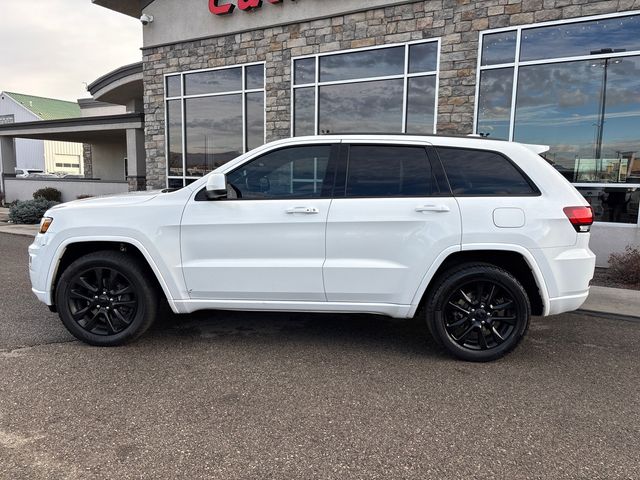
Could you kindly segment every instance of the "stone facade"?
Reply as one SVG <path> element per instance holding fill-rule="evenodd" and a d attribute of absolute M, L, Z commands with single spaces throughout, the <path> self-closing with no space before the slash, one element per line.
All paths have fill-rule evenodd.
<path fill-rule="evenodd" d="M 92 153 L 92 149 L 90 144 L 85 143 L 83 146 L 83 158 L 84 178 L 93 178 L 93 170 Z"/>
<path fill-rule="evenodd" d="M 147 185 L 156 188 L 164 188 L 166 177 L 163 74 L 261 61 L 266 61 L 266 128 L 268 141 L 290 137 L 291 58 L 296 56 L 441 37 L 441 50 L 437 129 L 441 134 L 470 134 L 473 127 L 478 41 L 481 30 L 639 9 L 640 0 L 429 0 L 409 2 L 405 4 L 306 22 L 152 48 L 144 49 L 144 106 L 146 126 Z"/>

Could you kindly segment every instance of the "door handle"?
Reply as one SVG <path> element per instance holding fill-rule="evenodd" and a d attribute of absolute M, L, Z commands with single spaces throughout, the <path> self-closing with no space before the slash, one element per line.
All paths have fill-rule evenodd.
<path fill-rule="evenodd" d="M 445 205 L 422 205 L 424 206 L 419 206 L 415 208 L 416 213 L 417 212 L 436 212 L 440 213 L 449 212 L 450 208 Z"/>
<path fill-rule="evenodd" d="M 319 213 L 319 209 L 314 207 L 291 207 L 284 211 L 288 214 L 317 214 Z"/>

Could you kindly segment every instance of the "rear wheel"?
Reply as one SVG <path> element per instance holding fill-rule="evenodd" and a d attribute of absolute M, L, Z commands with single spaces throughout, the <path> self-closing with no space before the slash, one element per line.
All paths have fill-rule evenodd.
<path fill-rule="evenodd" d="M 442 274 L 431 289 L 426 302 L 427 325 L 434 338 L 456 357 L 470 361 L 490 361 L 505 355 L 518 345 L 528 328 L 530 317 L 530 305 L 526 292 L 518 280 L 505 270 L 489 264 L 470 264 L 457 267 Z"/>
<path fill-rule="evenodd" d="M 148 277 L 147 271 L 136 259 L 121 252 L 109 251 L 101 251 L 84 256 L 72 263 L 61 275 L 56 292 L 56 303 L 61 320 L 68 330 L 77 338 L 92 345 L 103 346 L 115 346 L 129 342 L 139 337 L 151 326 L 157 314 L 158 296 L 155 286 Z"/>

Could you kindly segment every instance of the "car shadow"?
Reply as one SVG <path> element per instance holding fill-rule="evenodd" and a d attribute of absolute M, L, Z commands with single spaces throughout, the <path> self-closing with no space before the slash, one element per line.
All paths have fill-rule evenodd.
<path fill-rule="evenodd" d="M 177 315 L 163 311 L 145 337 L 156 340 L 168 341 L 187 338 L 198 341 L 228 341 L 241 338 L 243 342 L 268 342 L 285 343 L 296 342 L 302 344 L 341 344 L 352 345 L 364 348 L 391 350 L 404 354 L 449 358 L 444 351 L 431 337 L 423 321 L 419 318 L 407 320 L 393 319 L 385 316 L 361 314 L 333 314 L 278 312 L 242 312 L 217 310 L 197 312 L 187 315 Z"/>

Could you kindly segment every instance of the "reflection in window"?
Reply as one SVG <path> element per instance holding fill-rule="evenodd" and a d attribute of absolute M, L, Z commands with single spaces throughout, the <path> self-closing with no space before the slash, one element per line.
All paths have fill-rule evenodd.
<path fill-rule="evenodd" d="M 429 134 L 433 133 L 435 121 L 434 117 L 436 96 L 436 76 L 425 76 L 423 77 L 413 77 L 408 79 L 407 114 L 407 133 L 422 134 Z"/>
<path fill-rule="evenodd" d="M 566 23 L 561 25 L 557 25 L 524 29 L 522 33 L 520 61 L 534 60 L 589 55 L 593 52 L 605 48 L 626 51 L 640 50 L 640 15 L 627 16 L 601 19 L 584 22 Z"/>
<path fill-rule="evenodd" d="M 237 198 L 245 200 L 283 198 L 318 198 L 323 196 L 322 188 L 329 161 L 331 146 L 327 145 L 314 146 L 290 147 L 266 154 L 230 173 L 227 177 L 227 181 Z"/>
<path fill-rule="evenodd" d="M 211 94 L 229 92 L 233 92 L 242 90 L 242 68 L 238 67 L 236 68 L 224 69 L 194 73 L 185 75 L 185 95 Z"/>
<path fill-rule="evenodd" d="M 294 136 L 314 135 L 315 131 L 315 89 L 312 87 L 307 87 L 294 90 L 294 111 L 295 123 Z"/>
<path fill-rule="evenodd" d="M 265 132 L 264 127 L 265 110 L 264 99 L 264 64 L 252 64 L 245 66 L 191 73 L 187 72 L 167 77 L 167 95 L 177 95 L 179 99 L 167 100 L 167 167 L 168 185 L 187 184 L 239 155 L 264 143 Z M 182 97 L 177 89 L 183 81 L 186 94 Z M 184 136 L 185 152 L 182 146 Z"/>
<path fill-rule="evenodd" d="M 577 187 L 580 192 L 587 200 L 593 209 L 596 221 L 623 223 L 636 224 L 638 220 L 640 197 L 640 188 L 600 187 Z"/>
<path fill-rule="evenodd" d="M 186 142 L 186 176 L 202 176 L 217 167 L 238 156 L 243 152 L 242 111 L 242 95 L 230 95 L 188 99 L 185 102 Z"/>
<path fill-rule="evenodd" d="M 180 100 L 171 100 L 167 102 L 167 140 L 168 162 L 168 169 L 169 175 L 179 176 L 183 175 L 182 135 L 182 113 Z"/>
<path fill-rule="evenodd" d="M 516 44 L 516 31 L 510 31 L 484 35 L 482 42 L 482 57 L 481 59 L 482 65 L 494 65 L 514 62 L 515 58 Z"/>
<path fill-rule="evenodd" d="M 439 41 L 430 40 L 390 47 L 381 47 L 352 52 L 322 54 L 317 56 L 294 59 L 293 110 L 292 134 L 296 136 L 314 134 L 361 132 L 366 133 L 389 132 L 427 134 L 435 132 L 437 90 L 436 75 L 438 61 Z M 316 84 L 316 59 L 320 65 L 319 80 Z"/>
<path fill-rule="evenodd" d="M 385 48 L 355 52 L 324 56 L 320 56 L 320 81 L 325 82 L 388 76 L 397 75 L 402 75 L 405 68 L 405 47 L 401 46 L 399 47 Z"/>
<path fill-rule="evenodd" d="M 402 79 L 334 85 L 320 87 L 319 96 L 319 120 L 321 133 L 378 132 L 402 131 L 402 97 L 404 88 Z"/>
<path fill-rule="evenodd" d="M 508 140 L 509 136 L 509 127 L 512 98 L 513 68 L 501 68 L 499 69 L 485 70 L 480 74 L 479 96 L 477 120 L 477 132 L 492 139 L 503 139 Z"/>

